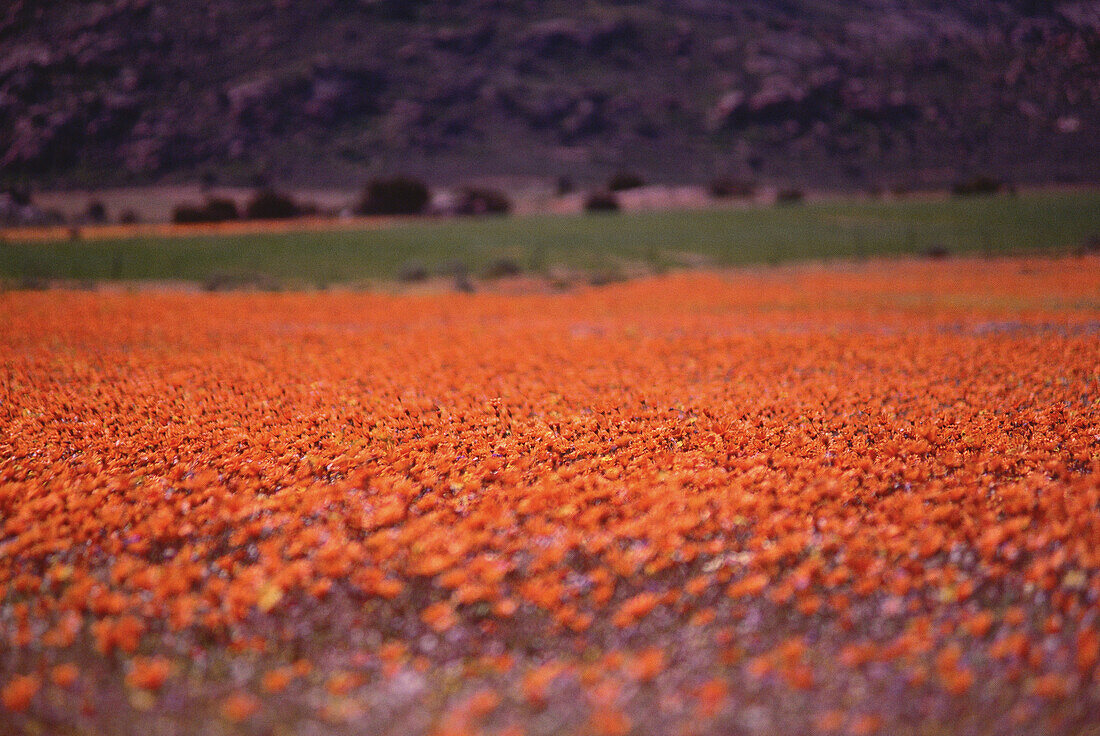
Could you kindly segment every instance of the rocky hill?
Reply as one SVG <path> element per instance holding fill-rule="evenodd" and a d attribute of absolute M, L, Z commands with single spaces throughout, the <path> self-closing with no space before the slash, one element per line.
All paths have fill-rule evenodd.
<path fill-rule="evenodd" d="M 350 185 L 374 174 L 402 171 L 442 183 L 487 176 L 569 177 L 581 184 L 626 168 L 658 181 L 700 182 L 721 174 L 767 182 L 829 187 L 937 185 L 980 173 L 1020 182 L 1100 181 L 1100 2 L 891 0 L 621 1 L 449 0 L 110 0 L 12 0 L 0 14 L 0 179 L 38 186 L 114 185 L 199 180 L 246 184 L 263 179 L 298 185 Z"/>

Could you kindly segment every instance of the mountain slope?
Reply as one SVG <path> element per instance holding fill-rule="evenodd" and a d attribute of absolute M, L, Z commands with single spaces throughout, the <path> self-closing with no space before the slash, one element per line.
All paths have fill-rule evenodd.
<path fill-rule="evenodd" d="M 262 178 L 298 184 L 353 184 L 372 174 L 399 170 L 446 182 L 482 175 L 528 175 L 593 180 L 625 167 L 671 182 L 701 180 L 717 174 L 822 186 L 942 184 L 979 171 L 1018 181 L 1096 181 L 1100 176 L 1100 154 L 1092 143 L 1100 133 L 1100 2 L 858 0 L 842 4 L 812 0 L 730 3 L 724 0 L 577 3 L 494 0 L 235 1 L 135 0 L 42 3 L 20 0 L 0 20 L 0 177 L 52 185 L 136 183 L 206 178 L 239 184 Z"/>

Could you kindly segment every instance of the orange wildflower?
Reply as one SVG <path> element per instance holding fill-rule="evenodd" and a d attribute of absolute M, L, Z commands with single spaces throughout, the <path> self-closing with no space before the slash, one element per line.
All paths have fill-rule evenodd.
<path fill-rule="evenodd" d="M 1034 732 L 1060 731 L 1043 699 L 1094 698 L 1100 650 L 1096 629 L 1100 526 L 1095 389 L 1100 272 L 1095 256 L 805 266 L 721 275 L 678 274 L 555 295 L 330 293 L 296 294 L 11 291 L 0 294 L 0 592 L 0 641 L 26 676 L 5 675 L 4 708 L 31 708 L 41 676 L 61 689 L 83 678 L 80 699 L 47 693 L 60 721 L 103 725 L 95 690 L 121 666 L 134 708 L 147 707 L 168 678 L 178 642 L 196 642 L 229 668 L 209 667 L 217 693 L 241 681 L 236 659 L 257 671 L 258 694 L 237 693 L 222 705 L 227 719 L 244 720 L 266 699 L 304 698 L 316 687 L 350 695 L 369 671 L 397 690 L 422 691 L 430 722 L 466 730 L 524 721 L 535 707 L 564 732 L 653 730 L 634 709 L 647 693 L 659 699 L 662 729 L 713 731 L 728 700 L 726 676 L 750 676 L 749 688 L 803 688 L 812 707 L 793 728 L 887 733 L 924 724 L 897 724 L 894 711 L 857 718 L 842 695 L 868 678 L 935 700 L 981 690 Z M 311 651 L 334 635 L 329 622 L 357 628 L 318 659 L 279 667 L 286 652 Z M 353 698 L 337 698 L 324 716 L 378 726 Z M 591 716 L 552 702 L 580 687 L 603 709 Z"/>
<path fill-rule="evenodd" d="M 591 731 L 599 736 L 626 736 L 632 726 L 631 719 L 620 710 L 608 707 L 600 707 L 592 715 L 590 723 Z"/>
<path fill-rule="evenodd" d="M 125 680 L 130 687 L 151 690 L 158 690 L 165 682 L 170 672 L 170 664 L 165 658 L 136 658 L 132 661 L 130 671 Z"/>
<path fill-rule="evenodd" d="M 237 692 L 226 698 L 221 704 L 221 714 L 226 720 L 237 723 L 247 720 L 259 710 L 260 704 L 255 697 L 247 693 Z"/>
<path fill-rule="evenodd" d="M 0 701 L 6 709 L 13 711 L 23 711 L 28 708 L 34 696 L 40 688 L 41 683 L 37 677 L 29 675 L 24 675 L 13 678 L 0 689 Z"/>
<path fill-rule="evenodd" d="M 50 671 L 50 678 L 51 682 L 59 687 L 67 689 L 71 687 L 75 683 L 79 676 L 79 671 L 75 664 L 69 663 L 63 663 L 54 666 Z"/>

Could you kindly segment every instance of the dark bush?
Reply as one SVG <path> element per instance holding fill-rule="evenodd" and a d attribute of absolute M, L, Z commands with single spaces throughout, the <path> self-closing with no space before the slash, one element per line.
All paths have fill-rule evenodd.
<path fill-rule="evenodd" d="M 511 211 L 512 204 L 509 198 L 500 190 L 481 188 L 465 188 L 459 192 L 455 210 L 456 214 L 463 215 L 481 215 L 506 214 Z"/>
<path fill-rule="evenodd" d="M 179 224 L 189 224 L 206 222 L 205 211 L 203 207 L 190 205 L 179 205 L 173 211 L 172 222 Z"/>
<path fill-rule="evenodd" d="M 41 220 L 42 224 L 57 225 L 65 224 L 66 219 L 65 215 L 59 210 L 55 208 L 50 208 L 41 212 Z"/>
<path fill-rule="evenodd" d="M 564 196 L 573 193 L 576 188 L 572 180 L 568 177 L 563 175 L 559 177 L 556 183 L 556 194 L 559 196 Z"/>
<path fill-rule="evenodd" d="M 206 214 L 210 221 L 217 222 L 227 221 L 239 219 L 240 215 L 236 204 L 233 200 L 220 198 L 209 198 L 206 203 L 205 208 Z"/>
<path fill-rule="evenodd" d="M 719 199 L 742 198 L 751 198 L 755 193 L 755 185 L 751 182 L 730 177 L 717 177 L 709 183 L 709 191 L 711 196 Z"/>
<path fill-rule="evenodd" d="M 605 191 L 597 191 L 588 195 L 584 205 L 585 210 L 589 212 L 616 212 L 621 208 L 617 197 L 613 192 Z"/>
<path fill-rule="evenodd" d="M 1084 255 L 1100 253 L 1100 235 L 1091 235 L 1082 242 L 1076 250 L 1078 255 Z"/>
<path fill-rule="evenodd" d="M 640 187 L 645 184 L 643 177 L 633 172 L 620 171 L 614 174 L 608 181 L 608 190 L 613 192 L 624 191 Z"/>
<path fill-rule="evenodd" d="M 618 283 L 626 280 L 626 275 L 620 270 L 614 267 L 606 267 L 597 270 L 589 274 L 588 281 L 592 286 L 605 286 L 611 284 Z"/>
<path fill-rule="evenodd" d="M 118 223 L 126 225 L 139 223 L 140 219 L 137 213 L 132 209 L 126 209 L 121 212 L 118 219 Z"/>
<path fill-rule="evenodd" d="M 49 279 L 43 277 L 32 275 L 24 275 L 17 280 L 16 284 L 16 288 L 21 290 L 40 291 L 48 289 L 50 285 Z"/>
<path fill-rule="evenodd" d="M 952 187 L 952 193 L 956 196 L 968 196 L 994 194 L 1000 191 L 1004 187 L 1003 183 L 992 177 L 985 175 L 977 175 L 958 182 Z"/>
<path fill-rule="evenodd" d="M 22 186 L 11 186 L 0 189 L 0 195 L 6 195 L 13 204 L 23 207 L 28 206 L 32 203 L 32 198 L 31 191 L 28 187 Z"/>
<path fill-rule="evenodd" d="M 368 183 L 357 209 L 359 214 L 368 215 L 414 215 L 423 212 L 429 202 L 430 194 L 427 186 L 421 181 L 405 177 L 392 177 L 394 178 L 376 179 Z"/>
<path fill-rule="evenodd" d="M 946 246 L 941 243 L 935 243 L 926 249 L 925 254 L 929 259 L 936 260 L 943 260 L 949 257 L 950 251 Z"/>
<path fill-rule="evenodd" d="M 84 213 L 84 219 L 88 222 L 97 224 L 101 224 L 107 222 L 107 211 L 105 206 L 100 200 L 93 200 L 88 203 Z"/>
<path fill-rule="evenodd" d="M 246 215 L 248 219 L 264 219 L 273 220 L 294 218 L 303 214 L 302 209 L 292 197 L 269 188 L 264 188 L 257 191 L 246 206 Z"/>
<path fill-rule="evenodd" d="M 181 224 L 222 222 L 239 219 L 239 213 L 233 200 L 210 197 L 203 206 L 182 205 L 175 209 L 173 215 L 173 222 Z"/>
<path fill-rule="evenodd" d="M 489 264 L 485 271 L 485 278 L 492 279 L 512 276 L 516 276 L 522 273 L 522 268 L 518 262 L 510 258 L 505 257 L 496 260 Z"/>
<path fill-rule="evenodd" d="M 267 274 L 256 272 L 234 271 L 215 271 L 207 276 L 201 283 L 203 290 L 212 292 L 223 291 L 250 290 L 277 291 L 281 288 L 279 282 Z"/>
<path fill-rule="evenodd" d="M 776 197 L 777 204 L 796 204 L 802 202 L 804 198 L 804 193 L 801 189 L 795 188 L 785 188 L 778 191 Z"/>
<path fill-rule="evenodd" d="M 401 265 L 398 271 L 397 277 L 399 281 L 408 283 L 425 281 L 429 275 L 429 271 L 425 265 L 417 261 L 409 261 Z"/>

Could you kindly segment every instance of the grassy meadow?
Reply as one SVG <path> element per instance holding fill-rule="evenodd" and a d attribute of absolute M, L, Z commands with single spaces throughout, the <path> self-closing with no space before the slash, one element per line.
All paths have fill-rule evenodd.
<path fill-rule="evenodd" d="M 218 235 L 68 240 L 52 242 L 0 241 L 0 279 L 16 284 L 56 279 L 94 281 L 261 279 L 276 285 L 309 286 L 393 279 L 416 269 L 436 274 L 452 273 L 458 265 L 478 277 L 506 258 L 525 272 L 545 274 L 559 268 L 614 275 L 643 269 L 657 271 L 684 265 L 736 266 L 806 260 L 923 254 L 938 248 L 952 254 L 973 253 L 990 255 L 1072 250 L 1100 233 L 1100 192 L 1094 191 L 1028 193 L 1012 196 L 890 201 L 830 201 L 787 206 L 567 216 L 543 215 L 489 219 L 410 221 L 372 229 Z"/>

